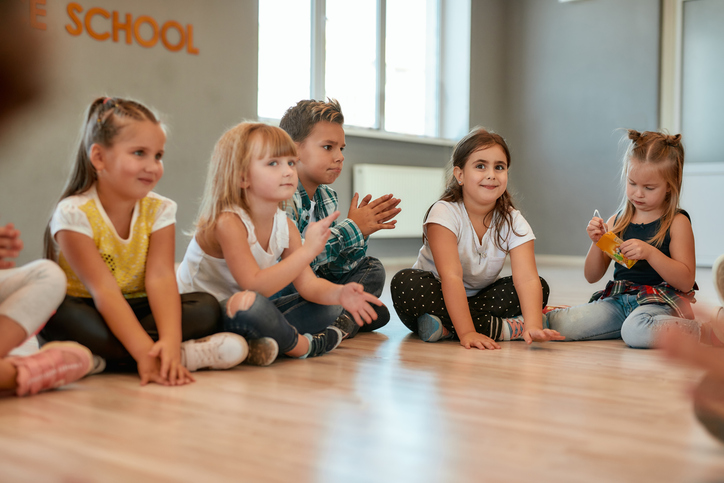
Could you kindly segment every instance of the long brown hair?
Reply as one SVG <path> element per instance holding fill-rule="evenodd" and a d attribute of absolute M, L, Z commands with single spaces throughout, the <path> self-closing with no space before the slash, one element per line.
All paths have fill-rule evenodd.
<path fill-rule="evenodd" d="M 626 185 L 628 181 L 628 171 L 632 162 L 645 163 L 656 166 L 664 179 L 669 190 L 664 200 L 664 210 L 657 233 L 647 242 L 659 248 L 663 242 L 679 209 L 679 205 L 683 174 L 684 152 L 680 134 L 670 135 L 660 132 L 645 131 L 643 133 L 630 129 L 626 137 L 631 141 L 627 149 L 623 159 L 622 181 L 624 189 L 624 195 L 618 211 L 620 214 L 614 224 L 612 231 L 619 237 L 630 224 L 636 209 L 626 196 Z"/>
<path fill-rule="evenodd" d="M 445 189 L 439 201 L 458 202 L 463 200 L 462 187 L 452 173 L 456 167 L 462 170 L 472 154 L 476 151 L 497 145 L 504 150 L 508 170 L 510 168 L 511 160 L 510 151 L 503 137 L 496 133 L 477 127 L 460 140 L 455 147 L 452 154 L 449 167 L 450 176 Z M 504 252 L 503 244 L 505 243 L 502 232 L 506 225 L 515 235 L 521 235 L 514 231 L 511 211 L 515 209 L 511 195 L 507 190 L 496 200 L 495 208 L 488 213 L 483 221 L 488 228 L 494 219 L 494 229 L 497 235 L 494 239 L 495 246 Z M 432 206 L 426 212 L 424 219 L 426 221 Z M 423 234 L 423 243 L 426 238 Z"/>
<path fill-rule="evenodd" d="M 87 109 L 85 115 L 85 121 L 80 132 L 80 139 L 78 148 L 71 172 L 67 180 L 59 201 L 71 196 L 83 193 L 90 189 L 97 180 L 97 174 L 90 160 L 90 148 L 95 144 L 110 148 L 114 141 L 124 127 L 128 125 L 129 121 L 150 121 L 156 124 L 160 124 L 158 118 L 150 109 L 136 101 L 118 98 L 101 97 L 94 100 Z M 44 257 L 50 259 L 55 259 L 55 252 L 49 222 L 44 233 Z"/>

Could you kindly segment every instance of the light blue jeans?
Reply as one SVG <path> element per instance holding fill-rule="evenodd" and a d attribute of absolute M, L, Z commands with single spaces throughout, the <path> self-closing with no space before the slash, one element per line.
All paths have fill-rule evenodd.
<path fill-rule="evenodd" d="M 690 334 L 699 336 L 700 329 L 697 321 L 676 317 L 674 309 L 667 305 L 657 304 L 638 305 L 635 294 L 620 294 L 586 304 L 550 312 L 545 315 L 544 325 L 557 331 L 569 341 L 613 339 L 622 338 L 627 345 L 634 348 L 653 348 L 662 331 L 671 326 L 677 326 Z"/>

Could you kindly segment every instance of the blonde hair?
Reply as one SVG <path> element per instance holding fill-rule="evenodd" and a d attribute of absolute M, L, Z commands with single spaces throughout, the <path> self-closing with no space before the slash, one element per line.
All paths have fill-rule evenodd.
<path fill-rule="evenodd" d="M 224 133 L 216 144 L 209 164 L 204 192 L 195 226 L 196 230 L 201 231 L 212 229 L 216 224 L 220 215 L 224 210 L 238 206 L 248 211 L 249 207 L 245 191 L 240 185 L 242 180 L 248 178 L 251 160 L 267 157 L 297 156 L 296 146 L 287 133 L 280 128 L 261 123 L 243 122 Z"/>
<path fill-rule="evenodd" d="M 647 131 L 640 133 L 634 130 L 628 130 L 627 138 L 631 140 L 623 159 L 622 181 L 624 189 L 624 195 L 618 211 L 620 214 L 614 224 L 612 230 L 618 237 L 627 229 L 635 213 L 635 208 L 626 195 L 626 185 L 628 181 L 628 171 L 632 162 L 646 163 L 656 167 L 669 188 L 664 201 L 664 210 L 657 233 L 647 243 L 660 248 L 679 210 L 679 205 L 683 174 L 684 156 L 684 149 L 681 143 L 681 134 L 669 135 L 665 133 Z"/>
<path fill-rule="evenodd" d="M 98 178 L 96 171 L 90 160 L 90 152 L 92 145 L 96 144 L 106 147 L 111 147 L 114 141 L 123 129 L 132 121 L 150 121 L 155 124 L 161 125 L 157 115 L 150 109 L 138 102 L 126 99 L 106 97 L 101 97 L 94 100 L 87 109 L 85 115 L 85 121 L 81 129 L 79 145 L 73 165 L 59 201 L 74 195 L 84 193 L 94 185 Z M 44 236 L 44 248 L 45 258 L 54 259 L 55 254 L 49 221 Z"/>

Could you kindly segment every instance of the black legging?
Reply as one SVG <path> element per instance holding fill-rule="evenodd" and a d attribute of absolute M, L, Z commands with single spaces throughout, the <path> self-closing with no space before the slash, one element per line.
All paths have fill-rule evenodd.
<path fill-rule="evenodd" d="M 439 317 L 444 327 L 455 335 L 455 330 L 444 302 L 441 283 L 432 272 L 416 269 L 404 269 L 397 273 L 391 281 L 391 293 L 394 307 L 401 321 L 412 331 L 418 333 L 417 318 L 426 313 Z M 502 324 L 491 324 L 491 317 L 514 317 L 522 314 L 518 296 L 510 276 L 499 279 L 467 299 L 469 308 L 476 331 L 496 340 L 501 336 Z M 550 291 L 547 281 L 540 277 L 543 294 L 543 308 L 547 303 Z"/>
<path fill-rule="evenodd" d="M 41 343 L 57 340 L 68 340 L 75 341 L 89 348 L 93 354 L 103 357 L 111 368 L 128 364 L 134 365 L 131 355 L 112 332 L 96 308 L 92 298 L 85 298 L 66 296 L 63 302 L 42 330 L 38 335 Z M 198 339 L 220 331 L 220 305 L 214 297 L 205 293 L 181 294 L 181 318 L 182 340 Z M 148 299 L 148 297 L 126 299 L 143 328 L 155 342 L 159 339 L 158 332 Z"/>

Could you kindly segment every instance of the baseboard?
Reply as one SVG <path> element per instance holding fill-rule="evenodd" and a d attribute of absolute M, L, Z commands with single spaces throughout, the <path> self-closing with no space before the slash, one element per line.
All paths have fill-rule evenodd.
<path fill-rule="evenodd" d="M 585 256 L 579 256 L 553 255 L 547 254 L 536 255 L 536 261 L 537 265 L 550 265 L 572 267 L 583 267 L 585 263 Z"/>
<path fill-rule="evenodd" d="M 379 259 L 384 266 L 392 266 L 399 267 L 397 266 L 406 267 L 412 267 L 418 257 L 417 256 L 390 257 L 380 257 Z"/>

